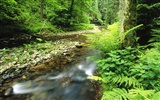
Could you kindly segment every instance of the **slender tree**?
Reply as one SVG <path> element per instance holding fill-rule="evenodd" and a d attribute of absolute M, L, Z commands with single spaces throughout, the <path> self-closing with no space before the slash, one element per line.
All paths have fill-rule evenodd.
<path fill-rule="evenodd" d="M 121 33 L 125 32 L 130 29 L 137 25 L 137 10 L 136 12 L 137 1 L 135 0 L 120 0 L 120 27 Z M 136 39 L 135 35 L 136 37 L 136 32 L 134 31 L 130 31 L 130 33 L 128 33 L 126 37 L 124 42 L 124 46 L 135 46 L 136 44 Z"/>

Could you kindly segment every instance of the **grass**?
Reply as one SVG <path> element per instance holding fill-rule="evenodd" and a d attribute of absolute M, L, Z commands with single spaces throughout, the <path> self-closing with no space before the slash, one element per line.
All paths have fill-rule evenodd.
<path fill-rule="evenodd" d="M 93 29 L 95 25 L 94 24 L 90 24 L 80 23 L 81 24 L 76 24 L 72 25 L 65 29 L 63 30 L 68 31 L 75 31 L 84 30 L 88 30 Z"/>

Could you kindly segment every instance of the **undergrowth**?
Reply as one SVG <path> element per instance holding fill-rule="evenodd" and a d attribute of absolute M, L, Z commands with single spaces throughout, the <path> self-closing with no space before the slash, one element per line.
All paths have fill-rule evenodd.
<path fill-rule="evenodd" d="M 111 25 L 108 25 L 107 30 L 105 30 L 102 32 L 94 34 L 87 35 L 89 39 L 89 43 L 90 41 L 92 45 L 91 46 L 91 47 L 101 51 L 103 53 L 107 53 L 111 51 L 117 50 L 123 48 L 123 43 L 127 34 L 131 33 L 131 31 L 135 30 L 140 27 L 144 25 L 142 24 L 138 25 L 130 29 L 123 33 L 120 33 L 119 28 L 119 24 L 118 22 Z"/>
<path fill-rule="evenodd" d="M 141 51 L 138 49 L 128 47 L 128 48 L 122 50 L 118 50 L 112 51 L 106 54 L 105 58 L 104 58 L 97 60 L 99 76 L 98 78 L 92 78 L 94 79 L 98 79 L 100 82 L 104 90 L 103 95 L 101 100 L 159 100 L 160 98 L 160 75 L 159 77 L 160 70 L 160 66 L 159 62 L 160 56 L 160 52 L 156 49 L 150 49 L 145 51 Z"/>
<path fill-rule="evenodd" d="M 130 33 L 130 31 L 134 30 L 142 26 L 143 25 L 139 25 L 125 32 L 123 36 L 119 35 L 118 27 L 118 23 L 117 23 L 108 27 L 109 31 L 109 33 L 99 33 L 95 35 L 91 35 L 90 40 L 93 45 L 92 47 L 101 51 L 102 53 L 102 57 L 98 58 L 95 59 L 98 65 L 97 70 L 99 74 L 99 76 L 94 76 L 90 78 L 99 81 L 103 89 L 103 92 L 101 100 L 160 100 L 160 75 L 159 77 L 160 69 L 160 61 L 159 63 L 160 55 L 160 50 L 158 44 L 160 44 L 159 42 L 153 42 L 157 45 L 153 47 L 155 48 L 145 49 L 142 47 L 138 46 L 134 48 L 130 47 L 121 48 L 122 44 L 123 41 L 126 35 L 126 34 Z"/>
<path fill-rule="evenodd" d="M 94 28 L 94 24 L 89 24 L 82 23 L 78 24 L 74 24 L 65 29 L 65 31 L 72 31 L 85 30 L 89 30 Z"/>
<path fill-rule="evenodd" d="M 154 28 L 150 29 L 153 31 L 151 33 L 152 37 L 149 41 L 150 45 L 151 45 L 158 48 L 160 51 L 160 18 L 156 18 L 158 19 L 154 19 L 153 22 L 154 23 L 152 27 Z"/>
<path fill-rule="evenodd" d="M 112 25 L 108 26 L 109 33 L 105 32 L 107 33 L 102 33 L 104 32 L 93 34 L 87 35 L 89 39 L 89 41 L 94 45 L 90 45 L 93 47 L 91 48 L 94 48 L 101 51 L 105 53 L 110 51 L 112 50 L 116 50 L 118 49 L 120 45 L 119 36 L 119 23 L 115 23 Z"/>

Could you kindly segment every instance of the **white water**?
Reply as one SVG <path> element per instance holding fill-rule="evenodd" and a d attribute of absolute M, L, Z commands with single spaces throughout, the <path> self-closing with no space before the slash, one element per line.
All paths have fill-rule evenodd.
<path fill-rule="evenodd" d="M 85 98 L 89 89 L 87 82 L 88 82 L 87 78 L 88 76 L 92 76 L 96 68 L 96 64 L 93 62 L 89 60 L 85 60 L 87 61 L 82 62 L 76 66 L 73 67 L 67 71 L 65 71 L 55 76 L 51 74 L 48 74 L 40 77 L 34 80 L 21 83 L 18 83 L 12 86 L 13 90 L 12 94 L 25 94 L 32 93 L 32 99 L 30 100 L 85 100 Z"/>

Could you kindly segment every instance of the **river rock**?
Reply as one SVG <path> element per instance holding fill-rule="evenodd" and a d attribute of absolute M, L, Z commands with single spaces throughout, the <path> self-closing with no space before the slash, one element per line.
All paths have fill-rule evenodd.
<path fill-rule="evenodd" d="M 7 89 L 6 89 L 3 94 L 4 96 L 8 96 L 12 95 L 13 91 L 13 88 L 11 87 Z"/>

